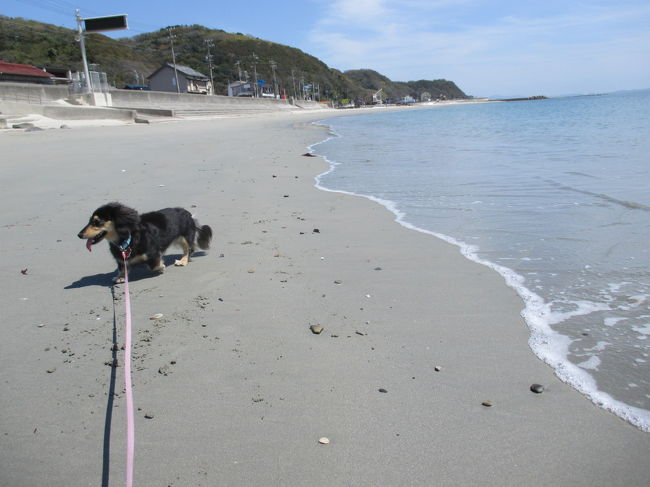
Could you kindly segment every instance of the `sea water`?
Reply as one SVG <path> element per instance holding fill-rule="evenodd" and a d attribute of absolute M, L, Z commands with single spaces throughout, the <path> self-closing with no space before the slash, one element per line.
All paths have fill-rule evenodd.
<path fill-rule="evenodd" d="M 464 104 L 399 111 L 368 110 L 370 114 L 326 120 L 333 136 L 311 148 L 330 162 L 330 170 L 316 178 L 319 188 L 370 197 L 394 212 L 400 224 L 456 244 L 464 256 L 496 269 L 523 299 L 523 316 L 531 331 L 529 344 L 533 352 L 555 369 L 557 375 L 597 404 L 650 432 L 650 90 L 634 92 L 530 101 Z"/>

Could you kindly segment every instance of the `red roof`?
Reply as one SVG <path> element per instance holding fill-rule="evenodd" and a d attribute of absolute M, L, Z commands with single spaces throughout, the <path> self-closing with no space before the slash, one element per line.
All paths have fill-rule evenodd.
<path fill-rule="evenodd" d="M 53 77 L 53 75 L 35 67 L 30 65 L 10 63 L 0 61 L 0 74 L 9 74 L 26 76 L 43 77 Z"/>

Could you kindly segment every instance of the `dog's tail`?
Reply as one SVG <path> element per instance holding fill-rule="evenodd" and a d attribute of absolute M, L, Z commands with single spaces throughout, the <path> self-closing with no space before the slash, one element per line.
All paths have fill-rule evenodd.
<path fill-rule="evenodd" d="M 198 232 L 197 243 L 200 248 L 205 250 L 209 248 L 212 235 L 212 231 L 211 227 L 207 225 L 199 226 L 197 222 L 196 227 Z"/>

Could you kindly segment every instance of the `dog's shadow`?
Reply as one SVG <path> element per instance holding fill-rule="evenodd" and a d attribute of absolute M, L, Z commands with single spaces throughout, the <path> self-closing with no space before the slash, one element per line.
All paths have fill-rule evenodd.
<path fill-rule="evenodd" d="M 111 287 L 115 284 L 113 280 L 117 274 L 116 270 L 108 273 L 102 273 L 83 277 L 63 288 L 66 289 L 75 289 L 94 286 L 107 287 Z M 161 273 L 150 271 L 146 265 L 138 265 L 129 269 L 129 281 L 132 282 L 157 277 Z M 163 256 L 163 261 L 166 267 L 172 267 L 177 260 L 181 258 L 182 254 L 172 254 Z M 206 252 L 195 252 L 192 256 L 192 258 L 204 256 Z"/>

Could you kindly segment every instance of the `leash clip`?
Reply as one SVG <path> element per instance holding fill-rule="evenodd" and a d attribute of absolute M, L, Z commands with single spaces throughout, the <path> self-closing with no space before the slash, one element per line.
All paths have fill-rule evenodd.
<path fill-rule="evenodd" d="M 126 240 L 119 245 L 119 247 L 122 252 L 122 257 L 125 259 L 129 258 L 131 254 L 132 250 L 130 247 L 131 240 L 131 236 L 130 233 Z"/>

